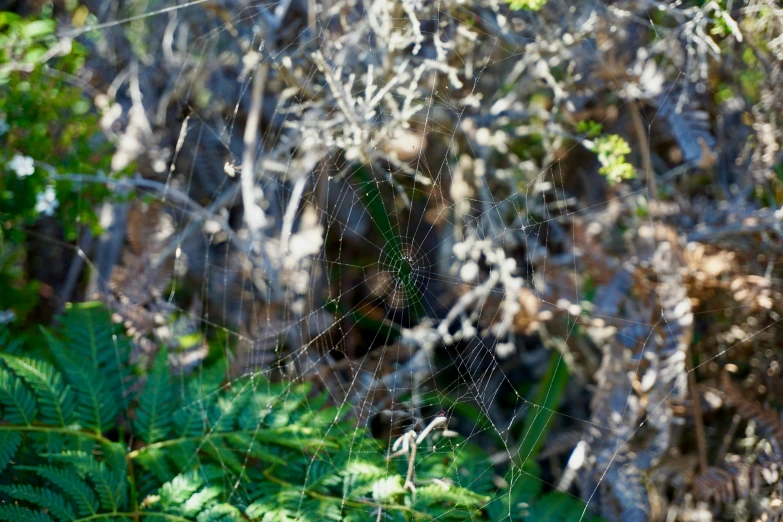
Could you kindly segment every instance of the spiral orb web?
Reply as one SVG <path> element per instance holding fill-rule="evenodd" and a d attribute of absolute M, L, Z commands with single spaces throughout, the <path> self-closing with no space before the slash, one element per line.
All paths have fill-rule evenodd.
<path fill-rule="evenodd" d="M 606 263 L 587 278 L 583 272 L 603 234 L 623 236 L 608 226 L 605 213 L 622 214 L 623 225 L 646 238 L 637 250 L 660 251 L 651 216 L 626 202 L 654 196 L 642 180 L 610 190 L 600 177 L 577 187 L 588 195 L 580 201 L 562 171 L 563 164 L 589 137 L 566 133 L 552 112 L 580 101 L 527 90 L 549 91 L 560 59 L 536 43 L 537 35 L 508 37 L 506 15 L 473 2 L 423 2 L 419 13 L 406 2 L 373 1 L 373 9 L 355 10 L 334 2 L 316 13 L 317 27 L 285 22 L 278 27 L 284 45 L 256 41 L 258 29 L 283 5 L 302 15 L 303 5 L 253 3 L 234 12 L 215 7 L 206 20 L 194 14 L 197 2 L 184 3 L 161 13 L 140 14 L 134 21 L 157 27 L 161 15 L 170 15 L 165 47 L 155 48 L 152 58 L 166 63 L 167 75 L 154 64 L 141 68 L 150 82 L 134 81 L 119 90 L 118 123 L 130 129 L 126 149 L 143 149 L 139 140 L 156 134 L 134 119 L 153 111 L 169 139 L 167 167 L 154 174 L 165 189 L 138 188 L 150 201 L 131 201 L 134 224 L 143 221 L 134 212 L 163 216 L 150 232 L 129 238 L 122 265 L 127 277 L 102 281 L 117 297 L 117 315 L 143 309 L 176 317 L 175 333 L 220 334 L 221 348 L 232 356 L 232 378 L 246 374 L 311 382 L 357 419 L 356 428 L 340 434 L 350 441 L 380 417 L 379 439 L 389 445 L 409 427 L 421 432 L 445 411 L 450 417 L 448 427 L 470 443 L 450 445 L 439 430 L 425 453 L 454 463 L 474 444 L 495 449 L 496 462 L 464 479 L 466 484 L 490 474 L 493 491 L 509 490 L 522 479 L 554 491 L 553 477 L 532 476 L 529 468 L 549 423 L 611 443 L 593 470 L 595 479 L 579 494 L 586 510 L 615 460 L 646 419 L 632 412 L 644 410 L 632 392 L 645 368 L 640 361 L 623 397 L 597 397 L 592 404 L 572 391 L 586 389 L 580 377 L 561 373 L 579 355 L 598 367 L 590 347 L 575 355 L 568 350 L 574 336 L 609 321 L 642 362 L 647 349 L 674 329 L 666 312 L 647 321 L 629 320 L 626 304 L 590 295 L 599 283 L 610 289 L 624 288 L 623 262 Z M 269 219 L 253 240 L 242 204 L 243 140 L 257 75 L 264 73 L 261 120 L 251 198 Z M 581 32 L 588 6 L 549 1 L 562 17 L 562 32 L 552 42 L 584 40 L 568 49 L 599 68 L 604 57 Z M 621 421 L 590 414 L 610 404 L 625 404 Z M 667 384 L 644 391 L 663 404 L 677 386 Z M 648 279 L 666 275 L 661 258 L 650 255 Z M 514 29 L 528 35 L 535 19 L 512 15 Z M 566 72 L 575 89 L 585 74 L 576 61 Z M 555 314 L 563 318 L 555 334 L 540 326 Z M 540 153 L 546 140 L 557 141 L 556 156 Z M 94 254 L 88 264 L 103 277 L 102 260 Z M 672 91 L 686 83 L 685 72 L 678 69 Z M 100 35 L 129 21 L 108 20 Z M 649 134 L 655 118 L 651 113 L 639 125 Z M 199 371 L 203 360 L 194 355 L 191 371 Z M 146 294 L 127 282 L 154 287 Z M 168 106 L 166 98 L 189 94 Z M 450 484 L 428 476 L 429 485 Z M 381 43 L 382 30 L 395 36 Z M 157 263 L 159 254 L 173 262 Z"/>

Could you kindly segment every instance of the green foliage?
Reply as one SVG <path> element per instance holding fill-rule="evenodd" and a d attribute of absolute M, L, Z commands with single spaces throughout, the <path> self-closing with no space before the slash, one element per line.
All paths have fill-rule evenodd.
<path fill-rule="evenodd" d="M 0 351 L 0 520 L 60 521 L 87 520 L 192 521 L 269 521 L 375 520 L 381 512 L 383 520 L 561 520 L 560 502 L 585 505 L 559 493 L 540 497 L 541 484 L 530 464 L 523 475 L 512 471 L 509 487 L 497 487 L 493 468 L 481 450 L 456 438 L 428 439 L 420 445 L 414 468 L 415 489 L 404 486 L 409 462 L 406 454 L 389 460 L 383 447 L 364 430 L 343 419 L 339 408 L 329 406 L 327 393 L 315 393 L 308 384 L 273 383 L 256 374 L 226 382 L 227 365 L 220 359 L 193 376 L 172 375 L 166 350 L 160 350 L 143 382 L 130 371 L 128 343 L 112 323 L 108 313 L 96 304 L 69 307 L 55 332 L 43 331 L 48 350 L 43 352 L 45 360 Z"/>
<path fill-rule="evenodd" d="M 534 402 L 525 418 L 522 431 L 518 438 L 522 441 L 518 453 L 523 465 L 528 462 L 533 460 L 546 439 L 545 435 L 558 408 L 568 382 L 568 368 L 559 352 L 552 350 L 548 367 L 544 376 L 540 381 L 539 388 L 533 400 Z"/>
<path fill-rule="evenodd" d="M 511 10 L 523 10 L 538 11 L 547 4 L 547 0 L 508 0 Z"/>
<path fill-rule="evenodd" d="M 111 146 L 102 135 L 97 111 L 92 100 L 84 96 L 84 81 L 77 77 L 85 62 L 86 50 L 78 42 L 56 36 L 56 20 L 46 17 L 26 19 L 10 12 L 0 12 L 0 288 L 0 313 L 11 309 L 20 320 L 37 303 L 37 283 L 24 277 L 22 244 L 25 238 L 25 227 L 43 215 L 57 218 L 67 241 L 74 240 L 83 226 L 97 233 L 100 229 L 94 207 L 112 193 L 102 184 L 70 181 L 69 174 L 91 175 L 110 170 Z"/>
<path fill-rule="evenodd" d="M 626 161 L 625 155 L 631 152 L 629 144 L 621 137 L 615 134 L 609 134 L 598 138 L 587 147 L 591 150 L 596 153 L 602 166 L 599 171 L 612 185 L 626 179 L 633 179 L 636 175 L 633 166 Z"/>
<path fill-rule="evenodd" d="M 97 228 L 97 220 L 92 205 L 110 194 L 106 187 L 97 184 L 79 188 L 79 198 L 71 194 L 73 184 L 60 180 L 56 184 L 52 175 L 57 172 L 92 174 L 109 167 L 110 150 L 100 131 L 97 113 L 91 100 L 85 98 L 75 76 L 84 64 L 85 50 L 79 43 L 57 38 L 55 21 L 51 19 L 23 19 L 13 13 L 0 12 L 0 63 L 0 141 L 5 152 L 0 155 L 0 218 L 4 225 L 5 234 L 43 214 L 61 217 L 68 239 L 75 237 L 77 222 Z M 40 168 L 41 163 L 47 164 L 52 170 Z M 39 162 L 34 167 L 30 161 Z"/>
<path fill-rule="evenodd" d="M 597 138 L 603 130 L 603 126 L 601 123 L 590 120 L 583 120 L 579 121 L 576 127 L 577 132 L 583 134 L 588 138 Z"/>

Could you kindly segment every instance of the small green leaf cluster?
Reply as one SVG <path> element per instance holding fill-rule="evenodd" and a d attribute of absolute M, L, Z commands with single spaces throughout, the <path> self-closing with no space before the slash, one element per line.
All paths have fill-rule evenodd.
<path fill-rule="evenodd" d="M 415 460 L 414 488 L 404 487 L 409 457 L 387 458 L 386 448 L 346 417 L 347 409 L 330 405 L 327 393 L 316 393 L 309 385 L 272 382 L 256 374 L 228 381 L 226 360 L 220 357 L 191 376 L 173 373 L 166 350 L 159 351 L 146 375 L 129 361 L 129 343 L 100 304 L 71 305 L 55 331 L 42 330 L 39 343 L 32 348 L 0 331 L 0 520 L 36 522 L 106 520 L 141 521 L 211 521 L 434 520 L 563 520 L 562 513 L 582 511 L 584 503 L 560 493 L 541 495 L 541 484 L 533 467 L 506 477 L 510 486 L 499 485 L 495 470 L 481 450 L 461 439 L 430 436 L 420 447 Z"/>
<path fill-rule="evenodd" d="M 636 174 L 632 165 L 626 161 L 625 155 L 631 152 L 629 144 L 621 137 L 615 134 L 608 134 L 597 138 L 588 148 L 598 155 L 598 159 L 602 166 L 599 171 L 612 184 L 616 184 L 623 180 L 635 178 Z"/>
<path fill-rule="evenodd" d="M 590 120 L 582 120 L 578 122 L 576 128 L 577 132 L 584 135 L 586 137 L 592 139 L 597 138 L 601 133 L 603 129 L 603 125 L 601 123 Z"/>
<path fill-rule="evenodd" d="M 547 0 L 508 0 L 511 10 L 521 10 L 538 11 L 547 4 Z"/>

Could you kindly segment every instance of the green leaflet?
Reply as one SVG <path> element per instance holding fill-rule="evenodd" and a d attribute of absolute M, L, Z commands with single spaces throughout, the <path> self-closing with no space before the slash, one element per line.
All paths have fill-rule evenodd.
<path fill-rule="evenodd" d="M 10 487 L 6 486 L 0 486 L 0 490 L 17 500 L 26 501 L 43 508 L 49 513 L 61 521 L 71 521 L 77 518 L 70 506 L 61 495 L 49 489 L 25 485 L 15 485 Z"/>
<path fill-rule="evenodd" d="M 21 443 L 21 435 L 19 432 L 9 431 L 0 431 L 0 471 L 1 473 L 13 458 Z"/>
<path fill-rule="evenodd" d="M 128 375 L 127 361 L 129 346 L 127 338 L 118 332 L 119 326 L 114 324 L 108 311 L 99 303 L 94 302 L 69 305 L 61 321 L 64 343 L 75 360 L 85 363 L 92 369 L 92 373 L 101 375 L 105 383 L 104 392 L 114 397 L 118 407 L 127 408 L 126 382 Z"/>
<path fill-rule="evenodd" d="M 75 413 L 80 425 L 90 429 L 98 434 L 111 429 L 115 426 L 119 407 L 117 400 L 106 400 L 112 396 L 100 369 L 81 358 L 77 360 L 69 349 L 49 332 L 43 330 L 51 351 L 65 374 L 71 386 L 76 392 L 76 404 Z"/>
<path fill-rule="evenodd" d="M 11 504 L 9 505 L 0 505 L 0 520 L 14 522 L 51 522 L 52 520 L 45 512 L 34 510 Z"/>
<path fill-rule="evenodd" d="M 36 396 L 43 422 L 64 426 L 68 426 L 74 423 L 76 419 L 74 412 L 73 394 L 69 385 L 65 384 L 62 374 L 51 365 L 43 361 L 8 355 L 0 354 L 5 363 L 9 367 L 30 386 Z"/>
<path fill-rule="evenodd" d="M 138 405 L 134 427 L 138 436 L 146 443 L 154 443 L 167 437 L 172 421 L 172 393 L 168 363 L 168 357 L 167 350 L 161 349 L 157 356 L 143 391 L 138 400 Z"/>
<path fill-rule="evenodd" d="M 65 452 L 58 454 L 45 456 L 57 461 L 68 463 L 76 470 L 80 477 L 88 477 L 97 495 L 102 508 L 110 512 L 116 512 L 122 508 L 122 496 L 119 492 L 123 489 L 124 476 L 113 472 L 108 467 L 105 462 L 101 462 L 85 452 Z"/>
<path fill-rule="evenodd" d="M 559 352 L 553 351 L 550 357 L 548 369 L 541 381 L 533 402 L 533 406 L 529 409 L 525 419 L 522 431 L 519 437 L 521 441 L 517 457 L 523 466 L 529 461 L 534 461 L 537 453 L 545 439 L 545 435 L 558 408 L 559 404 L 568 382 L 568 367 Z"/>
<path fill-rule="evenodd" d="M 37 407 L 35 397 L 27 388 L 20 379 L 1 367 L 0 368 L 0 406 L 2 406 L 2 418 L 11 424 L 21 424 L 30 425 L 35 420 L 37 413 Z"/>

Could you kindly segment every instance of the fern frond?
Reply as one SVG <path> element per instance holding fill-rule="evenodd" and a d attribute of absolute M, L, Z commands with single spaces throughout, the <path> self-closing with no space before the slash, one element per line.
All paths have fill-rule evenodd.
<path fill-rule="evenodd" d="M 65 452 L 58 455 L 43 455 L 58 461 L 69 463 L 82 476 L 88 477 L 92 483 L 99 499 L 101 507 L 112 512 L 117 512 L 121 506 L 121 497 L 117 494 L 124 486 L 124 477 L 114 474 L 104 463 L 97 460 L 91 455 L 84 452 Z"/>
<path fill-rule="evenodd" d="M 35 397 L 19 379 L 6 370 L 0 367 L 0 404 L 3 408 L 3 419 L 11 424 L 23 425 L 31 425 L 37 414 L 37 410 Z"/>
<path fill-rule="evenodd" d="M 22 437 L 20 433 L 15 431 L 0 431 L 0 471 L 1 473 L 14 457 L 21 443 Z"/>
<path fill-rule="evenodd" d="M 176 410 L 172 416 L 175 436 L 180 437 L 193 437 L 205 434 L 207 430 L 207 426 L 206 421 L 207 415 L 203 408 L 207 407 L 198 401 L 187 401 L 186 405 Z"/>
<path fill-rule="evenodd" d="M 113 477 L 112 482 L 114 484 L 115 498 L 118 499 L 118 505 L 122 507 L 126 506 L 128 490 L 128 480 L 127 482 L 128 470 L 126 455 L 127 455 L 124 444 L 120 443 L 111 443 L 109 444 L 101 444 L 103 456 L 103 461 L 109 469 Z"/>
<path fill-rule="evenodd" d="M 51 365 L 43 361 L 35 360 L 24 357 L 17 357 L 4 354 L 0 356 L 13 371 L 31 387 L 37 398 L 43 421 L 49 424 L 54 424 L 62 426 L 72 425 L 75 419 L 72 389 L 64 381 L 61 374 Z"/>
<path fill-rule="evenodd" d="M 225 493 L 222 487 L 215 485 L 208 485 L 191 496 L 181 507 L 181 512 L 186 516 L 193 516 L 198 514 Z"/>
<path fill-rule="evenodd" d="M 16 470 L 28 470 L 49 481 L 55 485 L 70 497 L 74 502 L 80 515 L 95 515 L 98 511 L 98 505 L 94 494 L 92 490 L 84 480 L 72 469 L 60 468 L 50 465 L 45 465 L 41 466 L 17 466 Z"/>
<path fill-rule="evenodd" d="M 477 494 L 469 489 L 453 486 L 448 486 L 440 484 L 434 484 L 417 489 L 416 496 L 416 502 L 428 504 L 432 502 L 437 503 L 442 505 L 446 504 L 478 510 L 490 501 L 489 497 Z"/>
<path fill-rule="evenodd" d="M 231 447 L 227 445 L 225 441 L 220 438 L 216 438 L 213 440 L 208 438 L 201 448 L 201 451 L 213 460 L 232 472 L 238 477 L 244 475 L 245 464 L 244 459 L 236 454 Z"/>
<path fill-rule="evenodd" d="M 104 391 L 115 399 L 113 403 L 124 410 L 129 407 L 125 381 L 129 375 L 127 362 L 131 345 L 126 336 L 120 333 L 121 328 L 112 321 L 109 311 L 100 303 L 92 302 L 70 306 L 62 318 L 62 331 L 67 347 L 77 360 L 83 359 L 92 370 L 102 376 L 105 384 Z"/>
<path fill-rule="evenodd" d="M 281 486 L 270 481 L 260 481 L 254 491 L 254 502 L 247 506 L 244 511 L 247 517 L 252 520 L 259 519 L 264 516 L 268 516 L 272 519 L 277 520 L 270 514 L 275 513 L 276 516 L 293 518 L 293 514 L 284 509 L 281 504 L 276 500 L 281 490 Z"/>
<path fill-rule="evenodd" d="M 160 502 L 164 509 L 168 509 L 182 505 L 197 491 L 203 486 L 203 481 L 199 473 L 195 471 L 191 471 L 176 476 L 171 481 L 164 484 L 159 491 Z"/>
<path fill-rule="evenodd" d="M 211 507 L 197 516 L 197 522 L 237 522 L 241 520 L 241 513 L 237 508 L 229 504 L 220 504 Z"/>
<path fill-rule="evenodd" d="M 150 448 L 141 453 L 135 460 L 140 466 L 151 473 L 157 483 L 165 483 L 171 480 L 177 475 L 177 471 L 173 471 L 168 461 L 168 452 L 158 448 Z"/>
<path fill-rule="evenodd" d="M 88 363 L 74 360 L 71 351 L 47 331 L 43 330 L 52 352 L 71 385 L 76 392 L 75 399 L 76 405 L 75 412 L 81 425 L 94 431 L 98 434 L 111 430 L 115 425 L 115 419 L 118 413 L 118 403 L 109 392 L 104 379 L 99 370 Z"/>
<path fill-rule="evenodd" d="M 166 438 L 172 424 L 172 397 L 167 357 L 167 350 L 161 349 L 157 356 L 143 391 L 139 397 L 134 425 L 136 432 L 141 439 L 150 444 Z"/>
<path fill-rule="evenodd" d="M 237 429 L 239 419 L 241 415 L 246 409 L 246 405 L 252 396 L 253 389 L 250 383 L 246 383 L 238 388 L 236 392 L 226 394 L 218 398 L 214 409 L 215 415 L 212 424 L 216 432 L 225 432 Z"/>
<path fill-rule="evenodd" d="M 75 438 L 66 438 L 63 434 L 49 431 L 41 432 L 29 432 L 26 436 L 30 441 L 34 452 L 38 454 L 52 454 L 59 453 L 68 447 L 71 449 L 76 449 L 80 441 Z M 71 442 L 70 448 L 68 442 Z M 74 433 L 78 433 L 76 430 Z"/>
<path fill-rule="evenodd" d="M 112 322 L 110 314 L 102 304 L 97 302 L 91 302 L 69 306 L 61 319 L 62 329 L 66 339 L 66 346 L 95 370 L 102 370 L 108 373 L 118 372 L 125 361 L 128 346 L 127 341 L 123 336 L 116 335 L 116 325 Z"/>
<path fill-rule="evenodd" d="M 319 459 L 312 462 L 308 468 L 306 476 L 306 488 L 309 490 L 316 490 L 323 484 L 328 485 L 332 485 L 339 480 L 340 462 L 341 459 L 333 460 Z"/>
<path fill-rule="evenodd" d="M 300 505 L 298 513 L 299 519 L 305 522 L 319 522 L 329 520 L 338 521 L 342 520 L 340 503 L 330 499 L 305 499 Z"/>
<path fill-rule="evenodd" d="M 74 521 L 76 517 L 71 506 L 65 500 L 61 495 L 49 489 L 22 484 L 23 485 L 5 486 L 0 486 L 0 490 L 5 492 L 14 499 L 26 501 L 44 509 L 61 521 Z"/>
<path fill-rule="evenodd" d="M 52 520 L 44 511 L 36 511 L 16 505 L 10 504 L 0 505 L 0 521 L 19 522 L 52 522 Z"/>
<path fill-rule="evenodd" d="M 246 457 L 250 457 L 265 462 L 285 466 L 288 462 L 278 455 L 274 454 L 274 450 L 273 446 L 263 444 L 255 440 L 252 434 L 242 433 L 237 433 L 226 437 L 227 444 L 236 449 L 238 453 Z"/>

